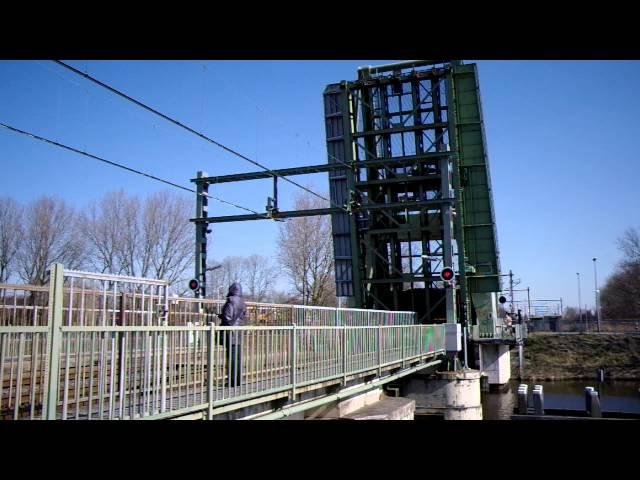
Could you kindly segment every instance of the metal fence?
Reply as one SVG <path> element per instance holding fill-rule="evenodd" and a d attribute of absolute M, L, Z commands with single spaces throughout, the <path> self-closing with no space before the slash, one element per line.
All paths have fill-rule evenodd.
<path fill-rule="evenodd" d="M 111 325 L 127 326 L 144 325 L 194 326 L 212 323 L 219 325 L 224 300 L 204 299 L 185 297 L 171 297 L 167 296 L 168 286 L 164 281 L 131 277 L 64 270 L 63 309 L 66 325 L 86 326 Z M 411 325 L 417 322 L 415 312 L 387 311 L 247 302 L 246 326 L 280 326 L 296 324 L 302 326 L 341 326 Z M 20 325 L 47 326 L 49 286 L 0 284 L 0 326 L 16 326 Z"/>
<path fill-rule="evenodd" d="M 319 383 L 340 380 L 368 372 L 381 374 L 386 369 L 402 367 L 408 362 L 430 359 L 445 352 L 444 325 L 414 325 L 412 312 L 391 312 L 254 304 L 253 317 L 260 326 L 222 327 L 214 324 L 190 326 L 197 319 L 174 305 L 200 303 L 191 299 L 171 305 L 162 282 L 67 271 L 60 265 L 53 265 L 48 293 L 39 286 L 36 290 L 24 289 L 2 305 L 11 305 L 15 314 L 0 326 L 0 378 L 2 382 L 0 419 L 116 419 L 161 418 L 196 411 L 211 411 L 217 407 L 278 392 L 288 392 L 295 397 L 297 389 Z M 24 299 L 35 293 L 46 295 L 46 304 L 38 305 L 47 315 L 46 321 L 35 313 L 35 303 Z M 165 325 L 171 319 L 184 325 Z M 266 322 L 283 322 L 273 326 Z"/>
<path fill-rule="evenodd" d="M 416 323 L 416 316 L 415 312 L 388 311 L 293 305 L 246 302 L 247 312 L 245 320 L 247 325 L 260 326 L 280 326 L 296 324 L 302 326 L 338 326 L 342 325 L 357 326 L 398 325 L 410 325 Z M 169 300 L 169 306 L 168 325 L 203 325 L 212 323 L 221 324 L 218 316 L 222 311 L 225 300 L 202 299 L 182 297 L 174 297 Z"/>
<path fill-rule="evenodd" d="M 47 324 L 48 306 L 49 287 L 45 286 L 5 284 L 0 284 L 0 326 L 42 326 Z"/>

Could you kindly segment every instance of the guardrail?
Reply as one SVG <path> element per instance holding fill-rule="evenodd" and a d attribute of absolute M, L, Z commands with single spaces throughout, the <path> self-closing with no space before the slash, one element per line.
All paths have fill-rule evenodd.
<path fill-rule="evenodd" d="M 445 352 L 445 325 L 397 324 L 413 322 L 413 312 L 389 312 L 297 306 L 286 306 L 271 320 L 284 322 L 289 319 L 282 312 L 288 311 L 301 324 L 231 327 L 218 326 L 162 325 L 164 311 L 154 307 L 164 305 L 165 294 L 130 286 L 139 279 L 117 279 L 85 272 L 67 272 L 58 263 L 51 268 L 51 282 L 47 292 L 40 287 L 33 291 L 47 295 L 46 322 L 31 319 L 0 326 L 0 378 L 1 384 L 0 419 L 111 419 L 164 418 L 204 410 L 211 417 L 215 408 L 275 394 L 295 397 L 301 389 L 314 388 L 326 382 L 342 382 L 359 375 L 374 374 L 438 356 Z M 131 305 L 143 308 L 118 311 L 117 304 L 118 287 L 124 285 L 138 297 Z M 255 312 L 273 312 L 273 305 L 257 304 Z M 88 281 L 102 282 L 102 289 L 85 288 Z M 100 302 L 90 301 L 92 292 L 102 292 Z M 133 325 L 118 325 L 127 318 L 134 319 Z M 82 309 L 89 306 L 90 316 Z"/>
<path fill-rule="evenodd" d="M 49 286 L 45 286 L 6 284 L 0 284 L 0 326 L 18 325 L 29 326 L 41 326 L 47 324 Z"/>
<path fill-rule="evenodd" d="M 52 327 L 0 327 L 0 377 L 2 381 L 2 419 L 117 419 L 158 418 L 191 411 L 212 409 L 217 406 L 284 391 L 294 396 L 299 388 L 369 372 L 380 375 L 389 368 L 403 367 L 409 362 L 434 357 L 445 352 L 443 325 L 309 327 L 287 326 L 259 327 L 219 327 L 214 325 L 193 327 L 147 326 L 56 326 Z"/>
<path fill-rule="evenodd" d="M 156 285 L 135 285 L 131 289 L 131 283 L 112 281 L 121 277 L 112 275 L 102 275 L 103 279 L 67 277 L 63 291 L 63 309 L 66 325 L 88 326 L 109 325 L 159 325 L 165 322 L 170 326 L 190 326 L 220 323 L 218 316 L 222 310 L 225 300 L 203 299 L 184 297 L 170 297 L 166 300 Z M 308 306 L 246 302 L 247 309 L 246 324 L 258 326 L 298 325 L 319 326 L 341 326 L 410 325 L 416 323 L 415 312 L 404 312 Z M 38 326 L 47 325 L 49 286 L 19 285 L 0 284 L 0 326 Z M 167 316 L 159 320 L 157 307 L 166 305 Z"/>
<path fill-rule="evenodd" d="M 286 325 L 333 326 L 347 325 L 354 326 L 397 325 L 409 325 L 417 323 L 415 312 L 408 312 L 342 308 L 246 302 L 247 311 L 246 320 L 247 325 L 273 326 Z M 169 298 L 169 325 L 186 325 L 220 323 L 218 316 L 221 313 L 225 300 L 202 299 L 183 297 Z"/>

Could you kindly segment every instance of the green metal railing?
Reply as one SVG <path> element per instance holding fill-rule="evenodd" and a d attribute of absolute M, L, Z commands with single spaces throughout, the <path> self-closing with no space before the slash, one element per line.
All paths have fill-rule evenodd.
<path fill-rule="evenodd" d="M 208 412 L 210 417 L 221 408 L 233 409 L 243 401 L 281 396 L 295 399 L 299 392 L 332 383 L 344 383 L 363 374 L 382 374 L 386 371 L 432 360 L 445 352 L 444 325 L 413 325 L 414 313 L 288 306 L 280 312 L 289 311 L 300 324 L 232 327 L 209 325 L 163 325 L 163 318 L 171 319 L 171 309 L 165 318 L 163 295 L 151 296 L 142 288 L 136 290 L 138 296 L 127 311 L 117 310 L 118 284 L 126 284 L 129 290 L 134 279 L 121 280 L 94 275 L 93 280 L 108 282 L 109 291 L 104 290 L 98 301 L 87 301 L 99 289 L 85 288 L 86 272 L 74 272 L 71 277 L 82 283 L 82 294 L 68 291 L 70 283 L 62 266 L 57 264 L 52 267 L 46 310 L 48 316 L 46 325 L 25 325 L 26 321 L 0 325 L 0 375 L 2 395 L 0 403 L 0 419 L 154 419 L 178 416 L 192 412 Z M 121 324 L 123 319 L 131 319 L 134 325 Z M 105 307 L 103 311 L 96 307 L 101 302 Z M 272 306 L 261 304 L 260 308 L 267 309 Z"/>
<path fill-rule="evenodd" d="M 382 374 L 385 369 L 403 367 L 413 361 L 427 360 L 444 353 L 444 325 L 308 327 L 286 326 L 262 327 L 218 327 L 214 325 L 193 327 L 145 326 L 72 326 L 54 325 L 54 327 L 0 327 L 0 375 L 3 379 L 2 417 L 6 419 L 129 419 L 164 416 L 189 409 L 196 411 L 280 392 L 289 392 L 294 398 L 300 388 L 335 380 L 343 380 L 364 373 Z M 237 384 L 233 386 L 233 363 L 240 365 Z M 241 348 L 230 348 L 237 343 Z"/>
<path fill-rule="evenodd" d="M 246 302 L 247 312 L 245 321 L 248 325 L 265 326 L 291 325 L 324 326 L 331 326 L 348 325 L 353 326 L 396 325 L 408 325 L 416 323 L 416 317 L 415 312 L 407 312 L 340 308 Z M 169 300 L 169 325 L 178 325 L 219 323 L 217 315 L 221 313 L 225 300 L 220 300 L 179 297 Z"/>

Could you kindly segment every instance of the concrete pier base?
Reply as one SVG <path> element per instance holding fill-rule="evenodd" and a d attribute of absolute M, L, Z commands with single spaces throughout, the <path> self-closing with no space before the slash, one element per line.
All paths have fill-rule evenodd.
<path fill-rule="evenodd" d="M 474 370 L 461 370 L 450 372 L 440 372 L 439 375 L 442 380 L 446 382 L 444 388 L 444 399 L 445 403 L 444 414 L 444 420 L 482 420 L 482 412 L 480 382 L 481 372 Z"/>
<path fill-rule="evenodd" d="M 407 397 L 416 400 L 417 415 L 433 415 L 442 416 L 446 420 L 482 420 L 481 390 L 480 385 L 481 371 L 467 369 L 458 371 L 440 372 L 427 378 L 417 376 L 408 380 L 405 389 Z"/>

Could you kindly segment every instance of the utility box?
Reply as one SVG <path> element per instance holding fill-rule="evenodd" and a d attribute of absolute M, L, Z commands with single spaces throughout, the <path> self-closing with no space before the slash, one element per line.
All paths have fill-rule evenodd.
<path fill-rule="evenodd" d="M 447 323 L 449 324 L 445 324 L 445 347 L 447 352 L 457 352 L 462 350 L 461 325 L 457 323 L 453 324 Z"/>

